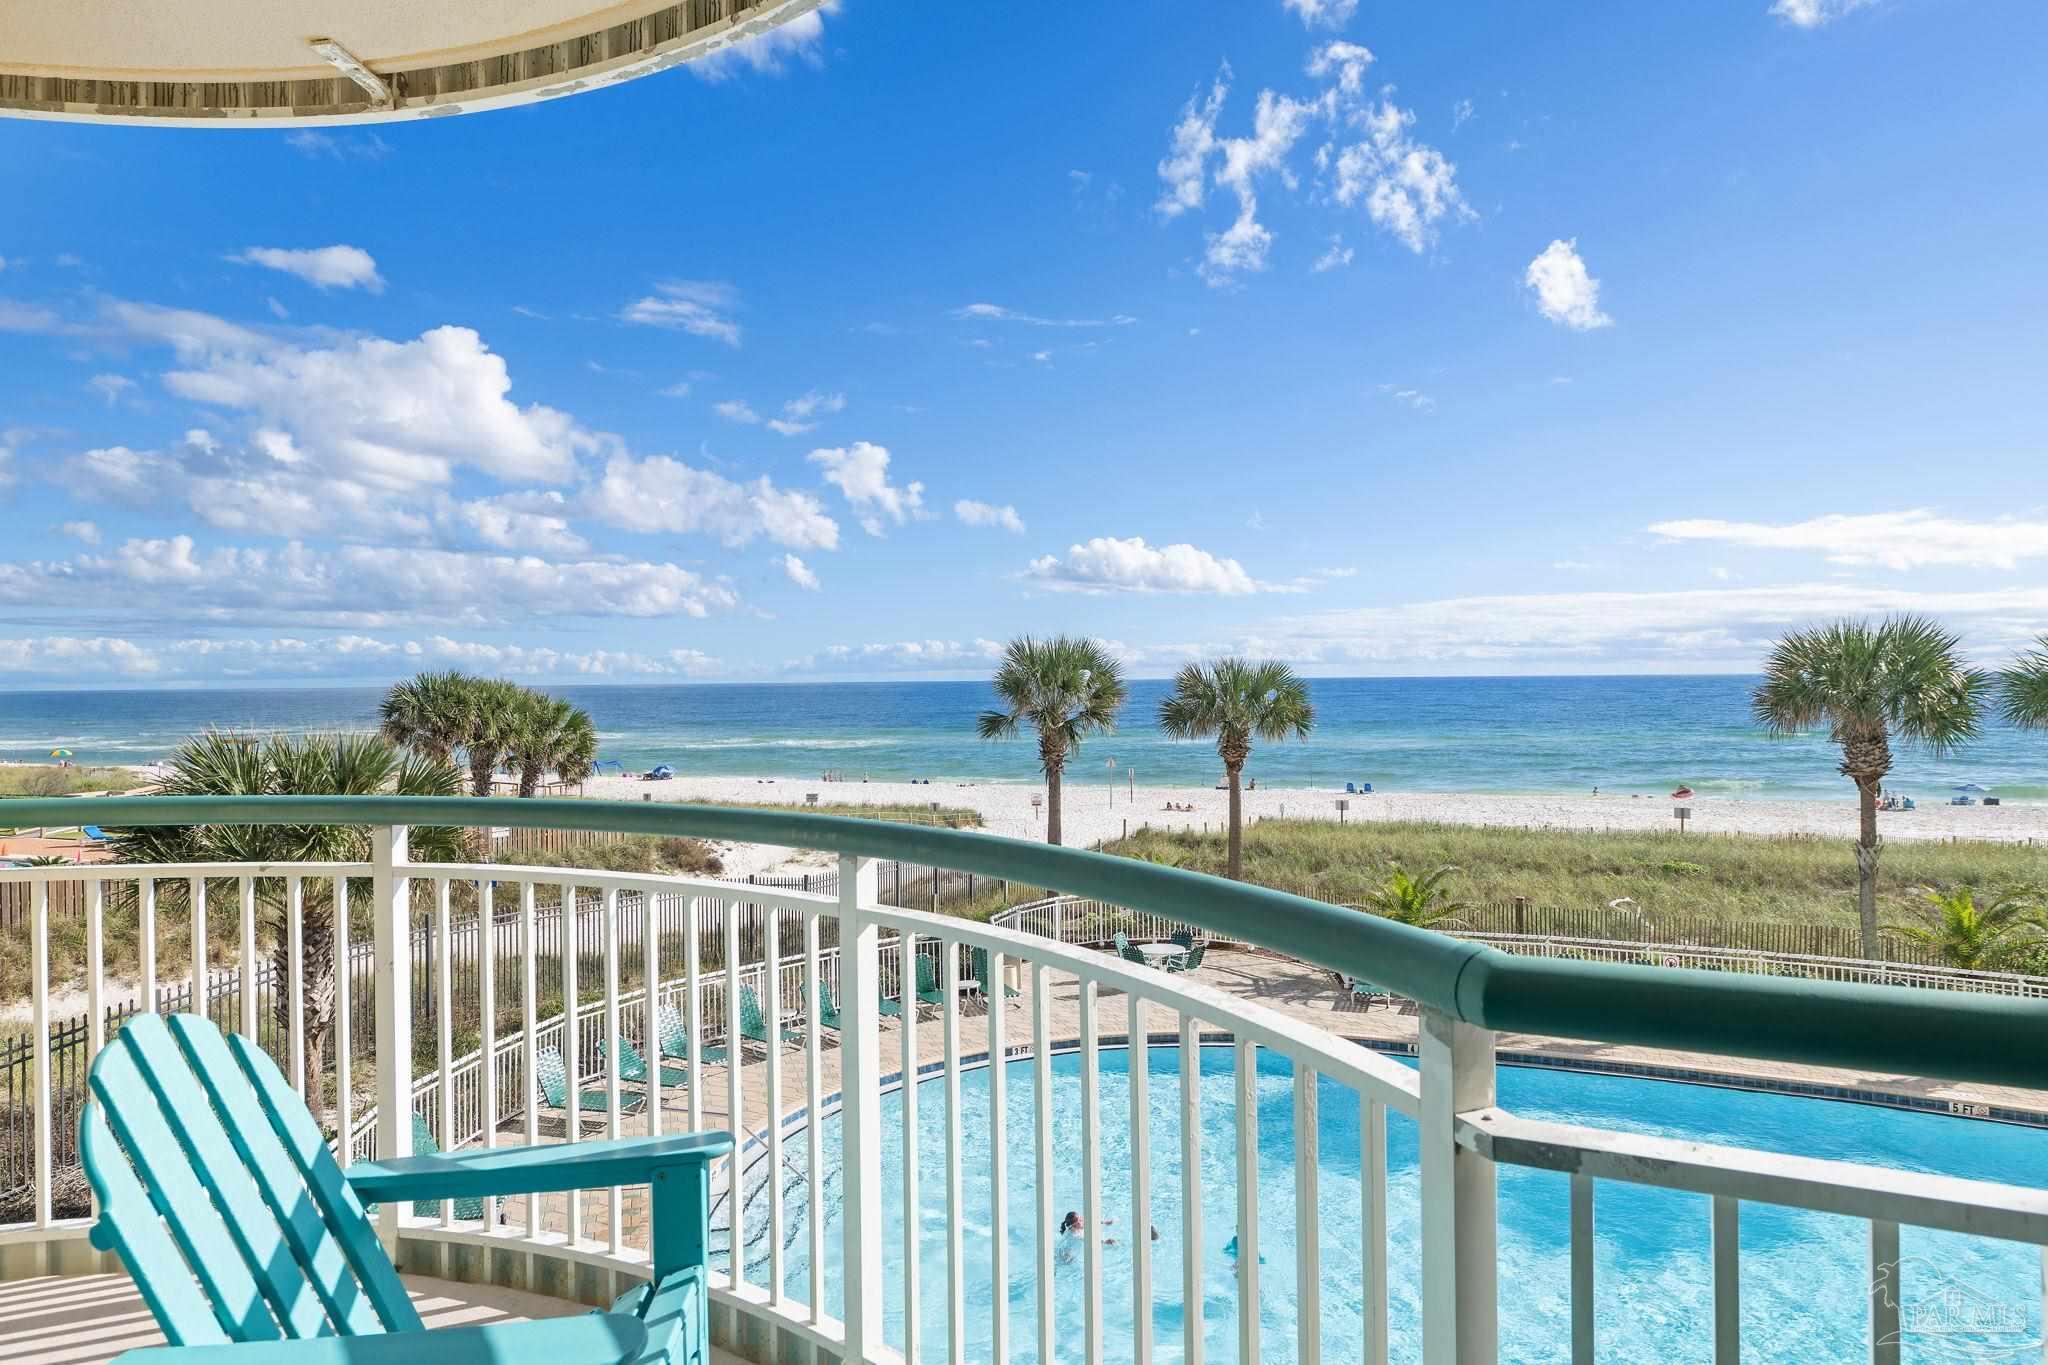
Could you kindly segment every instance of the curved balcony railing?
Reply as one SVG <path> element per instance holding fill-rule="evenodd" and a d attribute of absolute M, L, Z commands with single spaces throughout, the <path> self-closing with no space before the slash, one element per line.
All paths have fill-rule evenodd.
<path fill-rule="evenodd" d="M 1901 1223 L 2048 1245 L 2048 1196 L 2034 1189 L 1533 1122 L 1496 1105 L 1493 1034 L 1502 1031 L 2006 1086 L 2041 1085 L 2048 1005 L 2017 997 L 1514 955 L 1289 895 L 1141 862 L 967 833 L 821 816 L 652 803 L 376 798 L 123 798 L 88 802 L 0 802 L 0 823 L 352 825 L 370 828 L 375 854 L 364 865 L 60 866 L 0 871 L 37 889 L 29 921 L 33 1186 L 28 1217 L 0 1230 L 0 1275 L 98 1266 L 61 1180 L 65 1093 L 52 1077 L 49 885 L 83 882 L 87 1056 L 105 1041 L 112 975 L 133 976 L 138 1003 L 179 979 L 254 1037 L 267 1032 L 257 985 L 272 955 L 284 980 L 267 1029 L 293 1083 L 318 1101 L 345 1157 L 407 1155 L 421 1134 L 445 1146 L 579 1140 L 587 1133 L 732 1126 L 743 1142 L 723 1182 L 713 1339 L 750 1359 L 1103 1359 L 1111 1326 L 1102 1291 L 1113 1256 L 1135 1306 L 1120 1355 L 1201 1360 L 1219 1311 L 1200 1279 L 1204 1165 L 1199 1105 L 1203 1044 L 1228 1043 L 1235 1245 L 1229 1313 L 1237 1358 L 1333 1359 L 1326 1334 L 1379 1361 L 1398 1328 L 1432 1361 L 1491 1361 L 1499 1356 L 1496 1186 L 1501 1163 L 1569 1173 L 1571 1355 L 1595 1354 L 1593 1205 L 1596 1178 L 1710 1195 L 1714 1355 L 1734 1360 L 1742 1333 L 1737 1212 L 1745 1200 L 1845 1214 L 1869 1222 L 1871 1358 L 1898 1359 Z M 1415 1067 L 1294 1016 L 1067 940 L 1059 899 L 982 924 L 879 904 L 875 860 L 898 859 L 1058 890 L 1153 937 L 1177 925 L 1360 978 L 1419 1005 Z M 382 1210 L 385 1235 L 405 1265 L 597 1301 L 646 1268 L 641 1197 L 617 1189 L 584 1201 Z M 721 838 L 838 853 L 836 895 L 574 869 L 410 862 L 408 826 L 513 826 Z M 1284 1056 L 1291 1103 L 1291 1202 L 1292 1340 L 1261 1340 L 1260 1057 Z M 1071 1127 L 1079 1158 L 1078 1211 L 1089 1230 L 1103 1226 L 1105 1152 L 1113 1142 L 1130 1236 L 1081 1238 L 1079 1342 L 1060 1337 L 1054 1172 Z M 1388 1112 L 1412 1121 L 1417 1146 L 1420 1278 L 1411 1322 L 1389 1322 Z M 1153 1171 L 1153 1068 L 1127 1066 L 1128 1113 L 1104 1112 L 1104 1055 L 1157 1037 L 1179 1043 L 1180 1151 Z M 1318 1117 L 1334 1100 L 1358 1108 L 1358 1243 L 1326 1244 Z M 366 1048 L 348 972 L 336 973 L 332 1047 L 310 1058 L 305 1038 L 316 957 L 345 962 L 362 921 L 376 958 Z M 1010 1073 L 1029 1068 L 1030 1159 L 1012 1171 Z M 1053 1113 L 1053 1063 L 1065 1051 L 1078 1060 L 1077 1114 Z M 237 912 L 230 952 L 209 950 L 206 906 L 226 894 Z M 1332 1326 L 1325 1291 L 1340 1264 L 1350 1326 Z M 108 953 L 108 915 L 134 916 L 134 947 Z M 1035 1189 L 1029 1229 L 1014 1227 L 1012 1178 Z M 1179 1228 L 1179 1251 L 1140 1234 L 1157 1212 Z M 989 1060 L 982 1094 L 963 1104 L 962 1076 Z M 1169 1342 L 1150 1307 L 1178 1304 Z M 184 941 L 176 962 L 158 951 L 166 932 Z M 236 986 L 221 996 L 216 964 L 225 958 Z"/>

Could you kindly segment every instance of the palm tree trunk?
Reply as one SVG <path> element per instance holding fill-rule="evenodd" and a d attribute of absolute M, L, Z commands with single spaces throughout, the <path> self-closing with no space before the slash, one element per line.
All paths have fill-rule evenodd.
<path fill-rule="evenodd" d="M 522 764 L 518 793 L 521 798 L 534 798 L 543 773 L 542 765 L 532 763 Z"/>
<path fill-rule="evenodd" d="M 487 797 L 491 795 L 493 777 L 497 766 L 498 756 L 495 752 L 483 751 L 471 748 L 469 762 L 471 774 L 472 796 Z"/>
<path fill-rule="evenodd" d="M 1860 820 L 1859 840 L 1856 852 L 1859 878 L 1858 894 L 1863 956 L 1869 960 L 1879 960 L 1882 956 L 1878 925 L 1876 891 L 1878 866 L 1881 847 L 1877 824 L 1877 793 L 1881 778 L 1859 775 L 1856 779 L 1859 794 Z"/>
<path fill-rule="evenodd" d="M 1234 880 L 1242 878 L 1242 795 L 1241 786 L 1242 764 L 1226 765 L 1228 785 L 1228 806 L 1227 877 Z"/>
<path fill-rule="evenodd" d="M 1047 841 L 1053 845 L 1060 845 L 1062 841 L 1061 807 L 1062 801 L 1062 764 L 1049 762 L 1045 770 L 1047 782 Z"/>

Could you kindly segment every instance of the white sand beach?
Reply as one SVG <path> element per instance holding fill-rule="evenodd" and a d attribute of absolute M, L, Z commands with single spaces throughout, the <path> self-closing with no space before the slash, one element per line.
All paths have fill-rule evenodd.
<path fill-rule="evenodd" d="M 1525 795 L 1390 792 L 1348 796 L 1328 789 L 1261 787 L 1243 795 L 1248 820 L 1285 817 L 1337 821 L 1336 801 L 1348 800 L 1347 821 L 1410 821 L 1583 830 L 1677 830 L 1669 794 Z M 1003 783 L 821 782 L 804 778 L 682 776 L 655 783 L 628 776 L 593 778 L 586 791 L 590 798 L 802 805 L 810 792 L 823 804 L 937 804 L 978 810 L 991 834 L 1043 839 L 1043 815 L 1030 804 L 1043 786 Z M 1065 786 L 1063 836 L 1068 846 L 1085 847 L 1142 826 L 1215 830 L 1227 817 L 1227 793 L 1210 787 L 1137 786 L 1134 798 L 1125 786 L 1110 787 L 1099 781 Z M 1691 834 L 1814 835 L 1854 839 L 1858 824 L 1853 791 L 1845 780 L 1840 801 L 1692 798 Z M 1880 812 L 1880 833 L 1890 840 L 1957 838 L 2048 842 L 2048 802 L 1965 807 L 1925 806 L 1911 812 Z M 765 851 L 734 850 L 729 862 L 738 873 L 763 870 Z M 1169 803 L 1193 811 L 1168 811 Z"/>

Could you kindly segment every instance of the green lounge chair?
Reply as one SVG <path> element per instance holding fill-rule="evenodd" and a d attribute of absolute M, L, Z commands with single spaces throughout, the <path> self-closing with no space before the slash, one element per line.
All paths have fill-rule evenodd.
<path fill-rule="evenodd" d="M 916 958 L 916 974 L 917 980 L 916 999 L 922 1004 L 943 1005 L 945 997 L 938 976 L 936 963 L 928 956 L 919 953 Z"/>
<path fill-rule="evenodd" d="M 412 1115 L 413 1151 L 415 1155 L 439 1155 L 441 1149 L 424 1117 L 416 1112 Z M 485 1201 L 478 1198 L 465 1198 L 454 1201 L 454 1216 L 456 1220 L 481 1221 L 485 1216 Z M 422 1216 L 439 1218 L 443 1209 L 439 1201 L 421 1201 L 414 1204 L 413 1213 Z"/>
<path fill-rule="evenodd" d="M 751 986 L 742 986 L 740 1002 L 740 1033 L 743 1038 L 768 1046 L 770 1042 L 769 1029 L 755 991 Z M 802 1035 L 794 1030 L 780 1029 L 779 1034 L 781 1042 L 800 1045 L 804 1042 Z"/>
<path fill-rule="evenodd" d="M 970 950 L 970 963 L 974 978 L 986 988 L 986 983 L 992 982 L 993 976 L 991 965 L 990 954 L 986 949 L 974 948 Z M 1022 992 L 1005 984 L 1002 989 L 1005 999 L 1015 999 L 1020 997 Z"/>
<path fill-rule="evenodd" d="M 829 982 L 819 981 L 818 986 L 818 1021 L 820 1028 L 837 1032 L 843 1031 L 843 1022 L 839 1006 Z"/>
<path fill-rule="evenodd" d="M 623 1035 L 619 1039 L 619 1073 L 622 1081 L 645 1085 L 648 1078 L 648 1064 L 636 1046 Z M 660 1084 L 664 1086 L 686 1086 L 688 1075 L 686 1068 L 664 1065 L 659 1068 Z M 601 1059 L 607 1055 L 605 1043 L 599 1042 L 599 1054 Z"/>
<path fill-rule="evenodd" d="M 569 1107 L 569 1081 L 562 1053 L 557 1048 L 540 1048 L 536 1055 L 536 1079 L 542 1096 L 548 1107 L 567 1111 Z M 578 1089 L 575 1108 L 582 1115 L 606 1119 L 609 1113 L 607 1096 L 603 1091 Z M 644 1094 L 621 1094 L 620 1111 L 622 1117 L 636 1113 L 646 1105 Z"/>
<path fill-rule="evenodd" d="M 657 1010 L 657 1027 L 659 1035 L 659 1053 L 662 1058 L 688 1062 L 687 1037 L 681 1017 L 672 1006 L 659 1006 Z M 706 1063 L 723 1064 L 729 1059 L 729 1054 L 723 1046 L 703 1046 L 700 1041 L 699 1061 Z"/>
<path fill-rule="evenodd" d="M 119 1256 L 171 1346 L 128 1353 L 130 1365 L 388 1365 L 430 1357 L 440 1365 L 497 1365 L 530 1360 L 560 1365 L 707 1365 L 709 1164 L 733 1151 L 729 1133 L 473 1150 L 339 1167 L 313 1119 L 273 1061 L 242 1037 L 227 1038 L 202 1017 L 142 1015 L 127 1021 L 94 1061 L 80 1121 L 80 1156 L 100 1209 L 90 1243 Z M 367 1215 L 368 1204 L 565 1193 L 618 1185 L 651 1186 L 651 1280 L 620 1297 L 607 1314 L 451 1328 L 427 1333 Z"/>

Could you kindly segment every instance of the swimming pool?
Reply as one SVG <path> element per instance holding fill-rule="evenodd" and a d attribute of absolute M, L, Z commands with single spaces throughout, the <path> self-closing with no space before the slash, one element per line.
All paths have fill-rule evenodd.
<path fill-rule="evenodd" d="M 2048 1133 L 2017 1126 L 1770 1093 L 1505 1064 L 1499 1071 L 1500 1104 L 1526 1117 L 2038 1186 L 2048 1183 Z M 1596 1264 L 1600 1359 L 1670 1362 L 1712 1358 L 1709 1204 L 1706 1197 L 1606 1181 L 1599 1185 Z M 1867 1222 L 1748 1204 L 1741 1222 L 1744 1360 L 1809 1362 L 1868 1359 Z M 1569 1360 L 1568 1177 L 1502 1166 L 1499 1177 L 1500 1333 L 1504 1361 Z M 2037 1248 L 1906 1227 L 1900 1231 L 1909 1284 L 1943 1282 L 2022 1320 L 1988 1334 L 1906 1335 L 1906 1360 L 1999 1360 L 2041 1354 L 2042 1255 Z M 1362 1358 L 1359 1126 L 1356 1093 L 1324 1079 L 1319 1120 L 1324 1360 Z M 1295 1359 L 1294 1108 L 1290 1062 L 1262 1050 L 1258 1070 L 1262 1359 L 1276 1363 Z M 1227 1249 L 1236 1221 L 1235 1084 L 1231 1049 L 1210 1046 L 1201 1053 L 1203 1313 L 1208 1361 L 1236 1361 L 1236 1280 Z M 1183 1329 L 1179 1048 L 1148 1048 L 1152 1187 L 1155 1358 L 1180 1361 Z M 1128 1052 L 1104 1049 L 1100 1077 L 1103 1234 L 1117 1238 L 1103 1257 L 1107 1360 L 1132 1359 Z M 1039 1219 L 1033 1136 L 1037 1090 L 1030 1060 L 1012 1060 L 1006 1074 L 1013 1361 L 1038 1361 L 1034 1267 Z M 990 1358 L 991 1246 L 987 1070 L 979 1067 L 961 1076 L 967 1359 Z M 1388 1115 L 1389 1359 L 1420 1359 L 1417 1143 L 1413 1122 Z M 919 1086 L 921 1358 L 944 1359 L 947 1336 L 944 1094 L 934 1076 Z M 885 1096 L 882 1116 L 886 1331 L 891 1345 L 902 1346 L 902 1106 L 900 1090 Z M 1054 1207 L 1081 1208 L 1080 1058 L 1069 1052 L 1053 1060 Z M 787 1142 L 785 1286 L 797 1299 L 809 1298 L 805 1142 Z M 823 1128 L 827 1308 L 840 1312 L 839 1124 L 829 1113 Z M 1073 1238 L 1055 1257 L 1056 1339 L 1078 1352 L 1082 1334 L 1082 1258 Z M 760 1181 L 749 1196 L 749 1277 L 758 1285 L 769 1277 Z"/>

